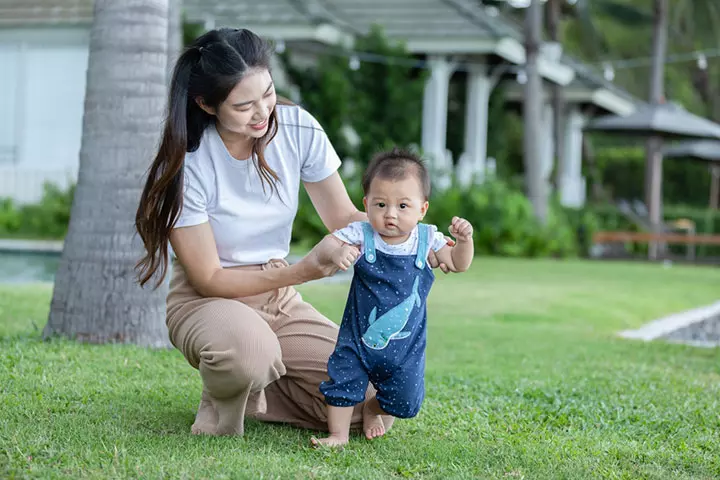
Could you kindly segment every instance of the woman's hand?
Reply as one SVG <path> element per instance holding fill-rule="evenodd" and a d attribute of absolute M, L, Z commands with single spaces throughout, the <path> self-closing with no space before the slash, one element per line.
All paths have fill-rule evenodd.
<path fill-rule="evenodd" d="M 428 261 L 429 265 L 433 268 L 437 268 L 439 267 L 442 272 L 446 274 L 451 270 L 448 267 L 445 263 L 440 263 L 434 251 L 431 248 L 428 255 Z M 446 237 L 446 241 L 449 246 L 454 246 L 456 242 L 452 238 Z"/>
<path fill-rule="evenodd" d="M 336 263 L 336 259 L 341 251 L 350 256 L 358 257 L 360 253 L 357 247 L 346 245 L 338 239 L 332 235 L 326 235 L 311 251 L 296 264 L 301 271 L 303 278 L 307 281 L 315 280 L 334 275 L 340 268 Z"/>

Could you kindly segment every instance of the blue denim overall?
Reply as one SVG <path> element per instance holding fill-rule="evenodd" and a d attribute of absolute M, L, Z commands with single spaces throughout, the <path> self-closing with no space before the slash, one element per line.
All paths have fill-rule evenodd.
<path fill-rule="evenodd" d="M 392 255 L 376 250 L 373 230 L 369 223 L 364 223 L 364 253 L 357 261 L 336 347 L 328 362 L 329 380 L 319 385 L 328 405 L 341 407 L 352 406 L 364 400 L 368 380 L 376 387 L 379 404 L 385 412 L 399 418 L 408 418 L 416 416 L 424 399 L 424 379 L 426 336 L 426 300 L 434 279 L 433 271 L 427 264 L 430 229 L 428 225 L 418 224 L 418 253 L 410 255 Z"/>

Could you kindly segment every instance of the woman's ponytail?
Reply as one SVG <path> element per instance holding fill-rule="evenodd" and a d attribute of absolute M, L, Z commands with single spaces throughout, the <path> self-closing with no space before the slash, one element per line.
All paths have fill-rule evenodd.
<path fill-rule="evenodd" d="M 159 277 L 155 286 L 161 284 L 167 274 L 168 264 L 168 245 L 170 233 L 178 219 L 182 205 L 183 185 L 183 167 L 185 155 L 188 149 L 188 108 L 192 108 L 190 104 L 189 88 L 193 71 L 201 60 L 202 51 L 197 47 L 191 47 L 180 56 L 174 69 L 169 91 L 168 109 L 161 141 L 157 154 L 149 170 L 136 215 L 136 228 L 145 246 L 146 253 L 136 266 L 140 284 L 144 285 L 159 271 Z"/>

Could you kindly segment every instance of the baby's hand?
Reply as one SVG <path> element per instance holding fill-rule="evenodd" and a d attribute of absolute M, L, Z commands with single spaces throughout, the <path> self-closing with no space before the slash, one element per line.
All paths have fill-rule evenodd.
<path fill-rule="evenodd" d="M 335 250 L 332 255 L 332 261 L 337 267 L 344 271 L 351 267 L 360 255 L 359 249 L 355 246 L 347 244 L 344 244 Z"/>
<path fill-rule="evenodd" d="M 462 218 L 458 217 L 453 217 L 449 230 L 450 234 L 459 242 L 468 242 L 472 241 L 473 229 L 472 225 L 466 220 Z"/>

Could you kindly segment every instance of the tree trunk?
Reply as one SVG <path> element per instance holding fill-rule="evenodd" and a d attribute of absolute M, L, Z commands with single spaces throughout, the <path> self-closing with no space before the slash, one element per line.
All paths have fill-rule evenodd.
<path fill-rule="evenodd" d="M 709 208 L 712 210 L 718 210 L 718 205 L 720 190 L 720 167 L 713 165 L 710 167 L 711 179 L 711 184 L 709 196 Z"/>
<path fill-rule="evenodd" d="M 160 347 L 168 345 L 165 317 L 166 284 L 155 290 L 139 288 L 133 267 L 142 254 L 142 246 L 134 228 L 134 217 L 142 186 L 142 179 L 151 161 L 161 128 L 166 91 L 167 40 L 168 34 L 168 0 L 95 0 L 94 18 L 91 33 L 78 182 L 72 208 L 69 229 L 55 281 L 49 320 L 44 330 L 44 337 L 60 335 L 92 343 L 118 342 Z"/>
<path fill-rule="evenodd" d="M 553 83 L 551 87 L 551 100 L 553 112 L 553 135 L 555 147 L 556 164 L 554 184 L 556 189 L 561 189 L 563 180 L 567 174 L 568 167 L 566 161 L 564 139 L 564 108 L 563 87 Z M 547 2 L 548 10 L 548 19 L 547 24 L 549 37 L 552 42 L 561 43 L 559 27 L 561 12 L 561 0 L 550 0 Z"/>
<path fill-rule="evenodd" d="M 537 64 L 541 39 L 542 15 L 540 0 L 532 0 L 526 14 L 526 63 L 525 67 L 527 79 L 524 91 L 524 157 L 525 175 L 528 196 L 532 203 L 535 216 L 540 222 L 545 223 L 547 216 L 547 186 L 542 174 L 541 154 L 542 148 L 541 133 L 542 83 Z"/>
<path fill-rule="evenodd" d="M 590 193 L 591 202 L 598 203 L 605 201 L 602 182 L 602 174 L 597 165 L 595 154 L 588 136 L 583 135 L 582 144 L 582 158 L 587 167 L 588 176 L 591 184 Z"/>
<path fill-rule="evenodd" d="M 668 0 L 654 0 L 654 23 L 652 61 L 650 80 L 650 102 L 656 104 L 663 101 L 664 91 L 664 64 L 667 48 L 668 12 Z M 659 231 L 662 217 L 662 140 L 658 137 L 652 137 L 647 140 L 646 153 L 645 184 L 646 202 L 648 206 L 650 221 L 655 231 Z M 649 245 L 649 257 L 653 259 L 657 258 L 659 246 L 654 242 Z"/>
<path fill-rule="evenodd" d="M 167 61 L 168 79 L 168 84 L 172 75 L 172 71 L 179 56 L 183 48 L 183 33 L 182 10 L 182 0 L 168 0 L 168 57 Z"/>

